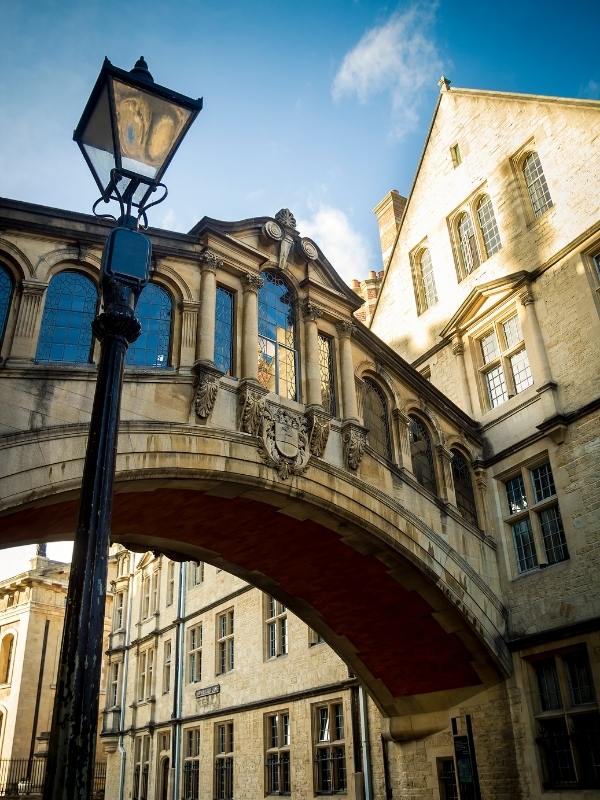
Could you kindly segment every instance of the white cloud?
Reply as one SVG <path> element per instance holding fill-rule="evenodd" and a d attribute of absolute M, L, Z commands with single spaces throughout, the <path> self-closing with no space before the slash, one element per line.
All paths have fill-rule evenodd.
<path fill-rule="evenodd" d="M 415 128 L 418 120 L 419 95 L 422 88 L 431 85 L 442 70 L 442 62 L 435 42 L 430 34 L 437 3 L 416 3 L 396 12 L 384 24 L 369 29 L 352 50 L 347 53 L 334 79 L 332 93 L 335 100 L 354 95 L 364 104 L 374 95 L 388 92 L 391 98 L 391 134 L 398 140 Z"/>
<path fill-rule="evenodd" d="M 325 205 L 321 205 L 316 211 L 311 218 L 298 221 L 297 228 L 303 236 L 309 237 L 316 242 L 326 257 L 346 283 L 350 284 L 353 278 L 364 278 L 371 267 L 372 255 L 368 242 L 361 234 L 352 229 L 348 217 L 342 210 Z"/>

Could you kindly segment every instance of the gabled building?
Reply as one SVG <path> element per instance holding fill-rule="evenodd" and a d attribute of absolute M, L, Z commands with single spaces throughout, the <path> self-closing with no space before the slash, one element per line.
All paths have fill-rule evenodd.
<path fill-rule="evenodd" d="M 559 789 L 561 798 L 592 797 L 600 785 L 600 497 L 598 479 L 600 431 L 600 102 L 454 88 L 442 77 L 440 95 L 416 175 L 400 221 L 390 200 L 376 209 L 384 237 L 395 221 L 395 240 L 384 259 L 385 275 L 370 328 L 478 422 L 486 443 L 482 460 L 467 467 L 482 477 L 488 515 L 484 525 L 497 542 L 514 672 L 506 683 L 522 797 L 542 798 Z M 456 486 L 465 465 L 453 464 Z"/>

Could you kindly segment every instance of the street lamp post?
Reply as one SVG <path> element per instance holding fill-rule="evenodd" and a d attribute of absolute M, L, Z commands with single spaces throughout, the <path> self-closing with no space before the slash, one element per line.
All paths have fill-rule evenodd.
<path fill-rule="evenodd" d="M 114 200 L 120 204 L 120 215 L 105 244 L 100 277 L 103 310 L 92 323 L 93 333 L 102 345 L 83 474 L 79 513 L 70 575 L 43 798 L 47 800 L 87 800 L 92 796 L 99 699 L 110 526 L 123 369 L 127 347 L 140 335 L 140 324 L 135 315 L 136 302 L 150 275 L 151 242 L 139 229 L 141 219 L 147 224 L 146 210 L 166 197 L 166 188 L 160 181 L 180 142 L 202 107 L 202 99 L 194 100 L 155 84 L 142 57 L 130 72 L 118 69 L 106 59 L 74 134 L 102 194 L 94 206 Z M 162 188 L 162 196 L 153 201 L 153 194 Z"/>

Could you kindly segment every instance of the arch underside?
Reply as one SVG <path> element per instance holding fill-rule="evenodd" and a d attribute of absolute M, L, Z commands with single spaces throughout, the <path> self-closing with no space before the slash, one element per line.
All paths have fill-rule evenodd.
<path fill-rule="evenodd" d="M 161 551 L 173 556 L 202 560 L 225 569 L 277 597 L 325 638 L 361 680 L 386 716 L 435 714 L 499 679 L 502 669 L 498 660 L 427 571 L 391 542 L 368 534 L 363 527 L 337 514 L 334 508 L 316 511 L 301 492 L 282 494 L 270 488 L 213 475 L 197 479 L 151 475 L 121 476 L 115 492 L 111 538 L 135 549 Z M 5 511 L 0 518 L 0 547 L 34 542 L 72 538 L 77 516 L 77 490 L 70 488 Z"/>

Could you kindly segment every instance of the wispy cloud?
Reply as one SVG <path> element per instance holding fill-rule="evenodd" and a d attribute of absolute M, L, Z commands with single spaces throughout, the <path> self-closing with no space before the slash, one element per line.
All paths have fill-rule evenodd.
<path fill-rule="evenodd" d="M 298 221 L 297 227 L 301 234 L 312 238 L 319 246 L 327 258 L 344 281 L 350 285 L 352 278 L 361 278 L 365 276 L 370 268 L 372 260 L 371 249 L 366 239 L 359 233 L 353 229 L 347 216 L 341 209 L 321 204 L 315 212 L 312 217 Z"/>
<path fill-rule="evenodd" d="M 435 41 L 431 33 L 437 4 L 416 2 L 396 12 L 383 24 L 367 30 L 355 47 L 346 54 L 333 82 L 332 93 L 335 100 L 355 95 L 361 103 L 366 103 L 372 96 L 383 93 L 389 93 L 391 101 L 391 133 L 394 138 L 400 139 L 415 128 L 418 121 L 419 91 L 432 83 L 442 70 L 442 61 Z"/>

